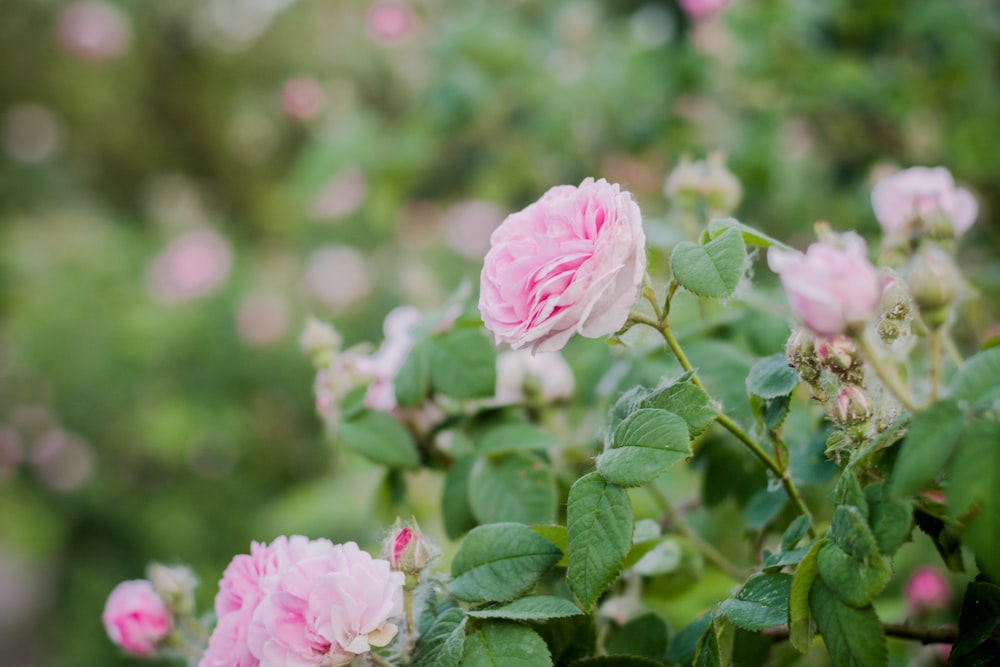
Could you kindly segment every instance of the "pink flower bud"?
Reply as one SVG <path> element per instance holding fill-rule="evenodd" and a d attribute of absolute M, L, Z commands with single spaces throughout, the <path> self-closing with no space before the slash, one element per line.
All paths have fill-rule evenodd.
<path fill-rule="evenodd" d="M 944 168 L 914 167 L 881 179 L 874 187 L 871 198 L 876 217 L 887 234 L 906 237 L 913 231 L 937 229 L 936 235 L 940 236 L 941 223 L 950 230 L 949 236 L 961 236 L 974 222 L 978 213 L 978 206 L 975 199 L 969 191 L 956 187 L 950 172 Z"/>
<path fill-rule="evenodd" d="M 851 339 L 842 335 L 829 338 L 817 337 L 814 344 L 815 354 L 820 365 L 835 374 L 840 375 L 851 369 L 857 360 L 857 350 Z"/>
<path fill-rule="evenodd" d="M 957 296 L 963 285 L 963 280 L 950 255 L 943 250 L 933 246 L 925 249 L 913 258 L 908 284 L 913 298 L 931 326 L 937 326 L 943 323 L 943 319 L 947 314 L 943 311 Z"/>
<path fill-rule="evenodd" d="M 813 384 L 819 380 L 821 371 L 815 348 L 817 342 L 809 330 L 798 325 L 792 332 L 786 343 L 786 357 L 791 367 L 796 370 L 800 377 L 808 383 Z"/>
<path fill-rule="evenodd" d="M 950 585 L 947 580 L 938 569 L 928 566 L 924 566 L 916 569 L 911 575 L 905 590 L 905 599 L 908 607 L 914 614 L 926 610 L 933 610 L 944 609 L 950 604 L 952 593 Z"/>
<path fill-rule="evenodd" d="M 414 521 L 406 522 L 410 525 L 403 525 L 397 520 L 396 526 L 385 542 L 383 549 L 383 554 L 389 561 L 393 569 L 417 577 L 438 555 L 438 549 L 425 538 Z"/>
<path fill-rule="evenodd" d="M 155 654 L 157 644 L 169 635 L 171 630 L 171 615 L 167 606 L 147 580 L 132 580 L 119 583 L 110 594 L 102 614 L 102 620 L 108 635 L 112 642 L 128 652 L 143 656 L 151 656 Z"/>
<path fill-rule="evenodd" d="M 837 394 L 832 407 L 832 416 L 837 423 L 844 426 L 853 426 L 866 422 L 874 413 L 871 399 L 857 386 L 848 385 L 841 388 Z"/>
<path fill-rule="evenodd" d="M 866 247 L 863 239 L 852 232 L 839 237 L 843 248 L 839 248 L 828 242 L 812 244 L 805 253 L 789 252 L 773 247 L 768 250 L 768 264 L 779 276 L 793 309 L 799 318 L 816 334 L 829 337 L 864 325 L 867 320 L 878 312 L 882 288 L 882 278 L 865 256 Z"/>
<path fill-rule="evenodd" d="M 157 595 L 177 614 L 193 614 L 195 604 L 194 597 L 194 591 L 198 582 L 192 571 L 188 568 L 183 566 L 168 566 L 158 563 L 151 563 L 147 569 L 147 575 Z"/>

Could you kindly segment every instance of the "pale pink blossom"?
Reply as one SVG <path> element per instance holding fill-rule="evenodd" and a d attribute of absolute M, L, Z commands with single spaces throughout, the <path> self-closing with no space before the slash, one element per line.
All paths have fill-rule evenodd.
<path fill-rule="evenodd" d="M 355 656 L 388 644 L 397 634 L 397 626 L 389 621 L 400 616 L 403 610 L 402 590 L 405 577 L 403 573 L 391 571 L 388 561 L 373 558 L 352 542 L 335 545 L 321 538 L 278 552 L 278 572 L 268 583 L 268 591 L 254 611 L 248 635 L 248 646 L 263 667 L 333 667 L 350 663 Z"/>
<path fill-rule="evenodd" d="M 67 51 L 78 58 L 95 62 L 112 60 L 123 54 L 128 48 L 131 35 L 130 25 L 126 16 L 113 5 L 103 2 L 75 2 L 63 9 L 59 15 L 56 32 L 60 45 Z"/>
<path fill-rule="evenodd" d="M 878 221 L 887 234 L 899 235 L 906 232 L 914 225 L 920 223 L 931 227 L 941 216 L 951 228 L 956 237 L 962 235 L 974 222 L 978 213 L 978 205 L 972 194 L 966 189 L 957 187 L 950 172 L 945 168 L 913 167 L 883 178 L 874 187 L 871 197 L 873 208 Z"/>
<path fill-rule="evenodd" d="M 915 570 L 908 581 L 905 590 L 905 598 L 908 608 L 915 613 L 925 610 L 934 610 L 947 608 L 951 601 L 952 591 L 949 582 L 939 570 L 930 566 L 922 566 Z"/>
<path fill-rule="evenodd" d="M 496 362 L 496 387 L 494 400 L 498 405 L 524 402 L 526 393 L 534 392 L 541 401 L 548 403 L 570 398 L 574 390 L 574 377 L 572 369 L 559 352 L 541 353 L 533 354 L 527 350 L 510 350 L 499 353 Z"/>
<path fill-rule="evenodd" d="M 325 103 L 325 95 L 319 83 L 311 77 L 305 76 L 299 76 L 288 80 L 282 88 L 281 95 L 282 110 L 290 117 L 299 120 L 308 120 L 317 116 L 322 110 Z"/>
<path fill-rule="evenodd" d="M 110 594 L 102 614 L 102 621 L 111 641 L 126 651 L 143 656 L 152 656 L 155 652 L 158 643 L 171 633 L 171 613 L 162 599 L 158 596 L 150 582 L 146 580 L 131 580 L 119 583 Z"/>
<path fill-rule="evenodd" d="M 807 327 L 820 336 L 831 337 L 863 324 L 879 310 L 883 279 L 866 257 L 866 247 L 862 238 L 850 232 L 840 237 L 842 248 L 826 242 L 814 243 L 804 253 L 785 251 L 775 247 L 769 249 L 767 258 L 770 269 L 778 274 L 794 311 Z"/>
<path fill-rule="evenodd" d="M 392 44 L 406 40 L 415 29 L 416 21 L 413 11 L 407 3 L 396 0 L 380 0 L 371 4 L 367 11 L 366 21 L 368 34 L 374 41 L 385 44 Z"/>
<path fill-rule="evenodd" d="M 730 0 L 678 0 L 681 7 L 692 19 L 703 19 L 713 14 L 728 4 Z"/>
<path fill-rule="evenodd" d="M 232 251 L 227 241 L 215 231 L 208 229 L 197 229 L 175 239 L 155 260 L 150 271 L 151 291 L 162 302 L 173 303 L 204 297 L 218 289 L 229 275 L 232 264 Z"/>
<path fill-rule="evenodd" d="M 359 358 L 356 363 L 357 370 L 372 379 L 365 396 L 365 404 L 371 408 L 383 411 L 390 411 L 396 407 L 394 380 L 415 342 L 412 331 L 421 318 L 420 311 L 410 305 L 394 308 L 386 317 L 383 326 L 385 338 L 381 346 L 374 354 Z"/>
<path fill-rule="evenodd" d="M 479 309 L 487 328 L 492 331 L 498 343 L 509 343 L 515 348 L 530 346 L 535 352 L 560 350 L 574 334 L 595 338 L 613 333 L 624 325 L 646 268 L 645 241 L 640 211 L 628 192 L 606 181 L 587 178 L 578 186 L 558 186 L 549 190 L 540 200 L 511 215 L 494 231 L 481 274 Z"/>

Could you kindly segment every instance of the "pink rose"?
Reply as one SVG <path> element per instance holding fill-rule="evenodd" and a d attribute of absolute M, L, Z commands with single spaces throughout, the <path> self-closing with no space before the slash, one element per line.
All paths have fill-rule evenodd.
<path fill-rule="evenodd" d="M 913 572 L 906 586 L 905 593 L 906 604 L 912 612 L 918 613 L 924 610 L 944 609 L 950 604 L 952 592 L 949 583 L 938 569 L 928 566 L 923 566 Z"/>
<path fill-rule="evenodd" d="M 815 243 L 808 248 L 805 254 L 785 251 L 775 247 L 770 248 L 767 255 L 769 267 L 778 274 L 794 311 L 807 327 L 820 336 L 830 337 L 844 332 L 847 328 L 862 325 L 878 311 L 881 298 L 882 280 L 878 272 L 866 257 L 865 241 L 852 232 L 840 237 L 843 250 L 829 243 Z"/>
<path fill-rule="evenodd" d="M 155 655 L 156 645 L 171 633 L 171 614 L 165 603 L 155 592 L 151 583 L 146 580 L 131 580 L 119 583 L 110 594 L 102 614 L 102 620 L 108 635 L 112 642 L 128 652 L 143 656 Z"/>
<path fill-rule="evenodd" d="M 403 613 L 402 590 L 405 574 L 391 571 L 388 561 L 373 558 L 352 542 L 336 546 L 326 540 L 315 540 L 278 553 L 278 571 L 269 584 L 269 589 L 254 612 L 248 635 L 248 646 L 263 667 L 333 667 L 350 663 L 355 656 L 388 644 L 396 635 L 397 627 L 389 621 Z"/>
<path fill-rule="evenodd" d="M 978 212 L 977 202 L 968 190 L 956 187 L 951 174 L 946 168 L 914 167 L 881 179 L 874 187 L 871 197 L 875 216 L 887 234 L 899 234 L 907 231 L 910 226 L 918 222 L 930 225 L 940 216 L 944 217 L 944 222 L 952 228 L 955 237 L 964 233 L 974 222 Z"/>
<path fill-rule="evenodd" d="M 395 377 L 402 366 L 415 342 L 412 331 L 420 319 L 420 311 L 411 305 L 394 308 L 386 317 L 383 326 L 385 338 L 379 350 L 371 355 L 358 358 L 356 362 L 357 371 L 372 378 L 365 397 L 365 404 L 374 410 L 390 411 L 397 407 L 394 384 Z"/>
<path fill-rule="evenodd" d="M 128 49 L 131 36 L 131 29 L 128 17 L 113 5 L 105 2 L 88 2 L 73 2 L 60 12 L 56 30 L 59 43 L 69 53 L 81 59 L 95 62 L 110 61 L 120 56 Z"/>
<path fill-rule="evenodd" d="M 524 402 L 527 393 L 533 393 L 543 402 L 550 403 L 570 398 L 574 390 L 574 377 L 572 369 L 559 352 L 533 354 L 527 350 L 509 350 L 498 354 L 496 362 L 496 373 L 497 377 L 494 403 L 500 405 Z"/>
<path fill-rule="evenodd" d="M 480 310 L 486 327 L 492 331 L 498 343 L 510 343 L 515 349 L 531 345 L 533 352 L 560 350 L 576 332 L 592 339 L 613 333 L 624 325 L 645 271 L 646 261 L 641 215 L 629 193 L 606 181 L 586 178 L 579 187 L 559 186 L 550 189 L 539 201 L 510 216 L 494 231 L 481 275 Z"/>
<path fill-rule="evenodd" d="M 729 0 L 678 0 L 681 7 L 692 19 L 702 19 L 709 16 L 728 4 Z"/>

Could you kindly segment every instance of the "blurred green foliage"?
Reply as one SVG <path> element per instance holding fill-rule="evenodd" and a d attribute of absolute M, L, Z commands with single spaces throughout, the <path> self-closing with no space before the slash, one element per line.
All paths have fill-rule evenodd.
<path fill-rule="evenodd" d="M 232 555 L 281 533 L 304 532 L 376 546 L 382 531 L 372 498 L 378 479 L 364 467 L 354 476 L 327 446 L 312 407 L 311 368 L 296 346 L 297 331 L 307 312 L 333 318 L 349 343 L 379 339 L 382 316 L 397 302 L 437 305 L 463 280 L 475 281 L 481 237 L 455 252 L 457 203 L 483 199 L 503 212 L 517 209 L 555 185 L 602 175 L 634 191 L 649 219 L 666 215 L 662 179 L 682 154 L 725 150 L 745 189 L 740 218 L 801 247 L 808 241 L 813 220 L 875 232 L 868 196 L 876 175 L 890 165 L 944 165 L 978 196 L 980 219 L 961 244 L 967 276 L 989 305 L 966 308 L 955 333 L 971 349 L 996 326 L 1000 297 L 999 228 L 1000 8 L 980 0 L 737 1 L 716 16 L 695 24 L 670 0 L 507 2 L 413 1 L 411 23 L 400 37 L 372 37 L 372 3 L 355 0 L 190 0 L 116 3 L 132 32 L 125 52 L 99 63 L 76 56 L 57 27 L 69 3 L 52 0 L 5 0 L 0 25 L 0 501 L 0 652 L 14 665 L 127 665 L 103 635 L 98 613 L 116 581 L 139 577 L 150 559 L 190 563 L 204 581 L 201 604 L 209 607 L 215 581 Z M 181 301 L 157 296 L 155 259 L 173 239 L 203 226 L 215 229 L 232 245 L 232 269 L 213 293 Z M 333 243 L 362 251 L 371 288 L 354 301 L 324 298 L 307 276 L 314 248 Z M 308 119 L 282 109 L 282 89 L 294 77 L 309 77 L 323 93 L 319 110 Z M 263 293 L 276 307 L 253 311 L 246 299 Z M 769 324 L 722 329 L 752 338 Z M 320 282 L 351 281 L 333 268 Z"/>

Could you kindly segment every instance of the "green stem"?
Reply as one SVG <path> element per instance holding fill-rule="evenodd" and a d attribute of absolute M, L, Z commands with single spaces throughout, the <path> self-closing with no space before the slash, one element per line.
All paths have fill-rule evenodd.
<path fill-rule="evenodd" d="M 954 341 L 949 332 L 945 331 L 942 334 L 945 351 L 946 350 L 952 362 L 956 367 L 960 367 L 964 363 L 964 359 L 958 349 Z"/>
<path fill-rule="evenodd" d="M 938 398 L 940 390 L 940 379 L 942 355 L 941 334 L 939 328 L 934 328 L 929 332 L 930 378 L 930 401 L 935 402 Z"/>
<path fill-rule="evenodd" d="M 655 315 L 658 320 L 662 320 L 664 316 L 659 304 L 656 299 L 655 291 L 652 286 L 650 277 L 648 273 L 645 273 L 643 280 L 643 284 L 642 295 L 652 306 Z"/>
<path fill-rule="evenodd" d="M 209 636 L 205 629 L 189 614 L 184 614 L 180 619 L 182 624 L 200 644 L 203 651 L 207 647 L 209 640 Z"/>
<path fill-rule="evenodd" d="M 404 603 L 407 634 L 409 641 L 413 640 L 415 630 L 413 616 L 413 588 L 404 587 Z"/>
<path fill-rule="evenodd" d="M 958 637 L 958 629 L 953 627 L 926 628 L 917 626 L 910 626 L 904 623 L 882 623 L 882 629 L 886 636 L 902 639 L 918 641 L 925 645 L 930 644 L 952 644 L 956 642 Z M 789 638 L 789 630 L 787 626 L 779 626 L 764 631 L 765 635 L 776 641 L 783 641 Z"/>
<path fill-rule="evenodd" d="M 717 407 L 717 421 L 733 435 L 748 447 L 753 454 L 779 479 L 786 493 L 798 512 L 808 518 L 810 523 L 808 532 L 811 537 L 816 537 L 812 524 L 812 517 L 789 474 L 739 426 L 734 422 Z M 708 394 L 707 390 L 684 352 L 665 319 L 659 322 L 632 312 L 629 319 L 636 323 L 650 326 L 659 331 L 673 354 L 684 370 L 690 373 L 692 382 Z"/>
<path fill-rule="evenodd" d="M 664 516 L 664 522 L 675 527 L 677 531 L 690 540 L 702 555 L 708 560 L 713 563 L 737 582 L 743 582 L 746 578 L 746 573 L 730 561 L 717 549 L 694 531 L 659 488 L 650 482 L 645 488 L 661 508 Z"/>
<path fill-rule="evenodd" d="M 886 367 L 867 338 L 862 335 L 857 337 L 856 341 L 867 361 L 884 385 L 897 399 L 904 407 L 913 412 L 919 411 L 920 407 L 913 398 L 908 390 L 903 384 L 893 369 Z"/>
<path fill-rule="evenodd" d="M 393 665 L 384 659 L 380 656 L 373 652 L 369 652 L 367 657 L 371 662 L 380 667 L 393 667 Z"/>

